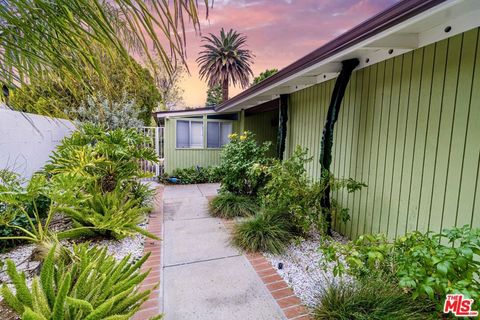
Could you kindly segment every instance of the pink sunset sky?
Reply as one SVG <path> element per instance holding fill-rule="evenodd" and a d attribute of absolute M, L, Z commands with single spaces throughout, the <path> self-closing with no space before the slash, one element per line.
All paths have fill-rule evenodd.
<path fill-rule="evenodd" d="M 205 20 L 204 7 L 200 8 L 202 36 L 211 33 L 218 34 L 221 27 L 228 29 L 232 28 L 246 35 L 248 48 L 254 53 L 255 57 L 252 69 L 255 76 L 266 69 L 275 68 L 280 69 L 286 66 L 341 34 L 363 21 L 399 1 L 400 0 L 215 0 L 214 5 L 210 10 L 209 19 Z M 201 37 L 192 30 L 187 33 L 187 63 L 191 74 L 184 76 L 181 86 L 185 90 L 184 97 L 186 105 L 191 107 L 204 106 L 206 98 L 207 84 L 198 77 L 198 67 L 195 61 L 201 49 Z M 242 89 L 230 87 L 230 98 L 241 91 Z"/>

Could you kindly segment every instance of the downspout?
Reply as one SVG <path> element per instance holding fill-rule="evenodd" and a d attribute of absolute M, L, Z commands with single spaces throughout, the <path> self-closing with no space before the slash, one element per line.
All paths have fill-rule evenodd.
<path fill-rule="evenodd" d="M 358 58 L 351 59 L 342 61 L 342 69 L 336 81 L 329 106 L 328 110 L 321 143 L 320 160 L 322 177 L 329 177 L 330 173 L 330 167 L 332 160 L 332 151 L 334 126 L 337 120 L 344 94 L 352 73 L 359 63 Z M 327 184 L 321 200 L 322 211 L 324 216 L 328 235 L 332 235 L 332 220 L 330 194 L 330 184 Z"/>
<path fill-rule="evenodd" d="M 287 131 L 288 111 L 288 103 L 289 95 L 287 94 L 280 95 L 279 116 L 279 125 L 277 139 L 277 156 L 279 160 L 283 160 L 285 149 Z"/>

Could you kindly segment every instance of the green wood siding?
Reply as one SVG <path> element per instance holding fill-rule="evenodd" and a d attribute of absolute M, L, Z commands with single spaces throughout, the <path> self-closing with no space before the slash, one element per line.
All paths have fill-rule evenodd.
<path fill-rule="evenodd" d="M 165 157 L 165 172 L 171 174 L 176 168 L 185 168 L 195 166 L 205 167 L 219 164 L 221 149 L 204 148 L 200 149 L 190 149 L 176 148 L 176 121 L 184 119 L 188 121 L 188 118 L 171 118 L 165 120 L 165 143 L 164 147 Z M 233 121 L 233 132 L 239 132 L 239 121 Z M 204 116 L 204 145 L 206 145 L 206 119 Z M 207 120 L 210 121 L 224 121 L 222 120 Z"/>
<path fill-rule="evenodd" d="M 444 228 L 469 224 L 480 228 L 479 164 L 480 158 L 480 53 L 479 30 L 476 29 L 354 72 L 347 88 L 340 114 L 335 128 L 332 172 L 338 177 L 349 177 L 368 183 L 368 188 L 354 194 L 339 191 L 334 197 L 350 210 L 351 220 L 345 224 L 335 220 L 336 229 L 350 237 L 372 232 L 384 232 L 393 237 L 412 230 L 428 230 L 439 231 Z M 335 82 L 334 79 L 291 94 L 290 101 L 287 147 L 286 154 L 290 155 L 296 145 L 307 147 L 315 160 L 306 167 L 310 176 L 316 178 L 320 176 L 319 154 L 321 136 L 326 113 Z"/>
<path fill-rule="evenodd" d="M 244 126 L 244 130 L 250 131 L 254 133 L 257 141 L 261 142 L 270 141 L 272 142 L 269 152 L 269 156 L 276 156 L 276 150 L 278 127 L 278 110 L 274 110 L 272 111 L 264 112 L 248 116 L 245 116 Z"/>

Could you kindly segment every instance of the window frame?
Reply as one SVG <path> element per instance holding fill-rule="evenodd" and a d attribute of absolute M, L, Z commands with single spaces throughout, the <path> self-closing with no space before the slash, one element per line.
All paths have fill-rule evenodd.
<path fill-rule="evenodd" d="M 193 150 L 203 149 L 205 145 L 205 127 L 203 119 L 176 119 L 175 124 L 175 148 L 181 150 L 188 150 L 195 149 Z M 188 147 L 179 147 L 178 144 L 178 124 L 179 120 L 181 122 L 188 122 Z M 192 139 L 192 122 L 200 123 L 202 126 L 202 145 L 199 147 L 192 147 L 191 143 Z"/>
<path fill-rule="evenodd" d="M 231 131 L 229 135 L 233 133 L 233 121 L 231 121 L 225 120 L 221 121 L 214 119 L 210 120 L 207 120 L 206 133 L 206 148 L 209 149 L 222 149 L 225 144 L 222 145 L 222 135 L 221 137 L 222 129 L 222 125 L 229 124 L 231 128 Z M 208 123 L 218 123 L 218 147 L 209 147 L 208 144 Z"/>
<path fill-rule="evenodd" d="M 205 115 L 201 118 L 192 118 L 182 117 L 172 119 L 175 123 L 174 122 L 175 138 L 175 150 L 221 150 L 224 146 L 218 147 L 208 147 L 208 141 L 207 139 L 208 131 L 207 127 L 209 122 L 226 123 L 231 123 L 232 133 L 236 132 L 235 131 L 235 120 L 213 119 L 208 119 Z M 202 143 L 202 147 L 178 147 L 177 142 L 177 136 L 178 132 L 177 122 L 179 121 L 189 122 L 189 140 L 191 137 L 191 122 L 201 122 L 203 130 L 202 129 L 203 138 Z M 190 139 L 188 143 L 190 144 Z"/>

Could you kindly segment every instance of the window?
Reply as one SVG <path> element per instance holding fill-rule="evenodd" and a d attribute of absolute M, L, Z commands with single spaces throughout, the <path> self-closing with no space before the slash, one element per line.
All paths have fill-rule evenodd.
<path fill-rule="evenodd" d="M 232 132 L 232 122 L 217 122 L 209 121 L 207 124 L 207 148 L 219 148 L 228 143 L 229 139 L 228 137 Z"/>
<path fill-rule="evenodd" d="M 177 148 L 203 148 L 203 121 L 192 121 L 176 120 L 176 144 Z"/>

